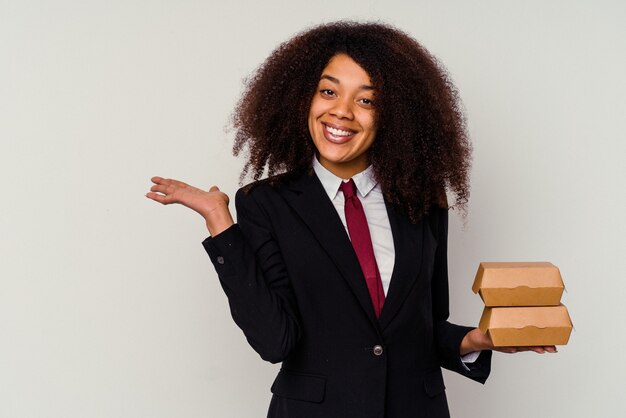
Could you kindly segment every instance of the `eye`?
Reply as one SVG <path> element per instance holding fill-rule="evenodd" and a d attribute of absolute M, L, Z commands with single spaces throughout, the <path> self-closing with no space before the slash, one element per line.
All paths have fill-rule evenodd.
<path fill-rule="evenodd" d="M 335 95 L 334 91 L 330 89 L 320 89 L 320 93 L 322 96 L 331 97 Z"/>
<path fill-rule="evenodd" d="M 358 102 L 365 106 L 370 107 L 372 107 L 374 103 L 372 99 L 366 98 L 362 98 L 358 100 Z"/>

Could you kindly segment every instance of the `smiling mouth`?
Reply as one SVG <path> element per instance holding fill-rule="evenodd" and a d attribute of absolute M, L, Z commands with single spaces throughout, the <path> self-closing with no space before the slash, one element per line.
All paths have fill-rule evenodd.
<path fill-rule="evenodd" d="M 344 129 L 326 124 L 327 123 L 322 123 L 325 138 L 331 142 L 338 144 L 342 144 L 347 142 L 355 136 L 357 132 L 350 130 Z"/>

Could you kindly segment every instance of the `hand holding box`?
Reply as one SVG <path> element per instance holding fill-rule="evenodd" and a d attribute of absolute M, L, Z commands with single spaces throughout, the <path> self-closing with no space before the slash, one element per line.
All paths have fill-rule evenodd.
<path fill-rule="evenodd" d="M 551 346 L 567 344 L 573 326 L 567 309 L 560 301 L 564 286 L 558 268 L 551 263 L 543 262 L 521 262 L 492 263 L 482 262 L 479 266 L 472 290 L 479 293 L 485 304 L 479 327 L 483 333 L 489 333 L 495 347 Z"/>

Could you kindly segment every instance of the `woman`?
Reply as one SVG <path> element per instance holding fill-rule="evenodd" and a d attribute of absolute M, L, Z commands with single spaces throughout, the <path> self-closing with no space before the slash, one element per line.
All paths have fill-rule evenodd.
<path fill-rule="evenodd" d="M 446 190 L 455 196 L 455 204 L 462 210 L 467 201 L 470 148 L 456 93 L 444 71 L 424 48 L 403 32 L 386 25 L 339 22 L 307 30 L 275 49 L 251 80 L 234 114 L 236 156 L 246 147 L 249 155 L 243 174 L 251 173 L 256 182 L 238 191 L 236 198 L 238 225 L 233 222 L 226 195 L 214 186 L 207 192 L 174 180 L 155 177 L 148 197 L 163 204 L 180 203 L 203 215 L 211 237 L 203 243 L 216 269 L 236 322 L 262 359 L 283 364 L 274 384 L 268 417 L 449 417 L 441 366 L 483 383 L 489 374 L 492 343 L 480 330 L 448 323 L 447 234 Z M 259 180 L 267 169 L 268 179 Z M 536 351 L 554 350 L 537 346 Z"/>

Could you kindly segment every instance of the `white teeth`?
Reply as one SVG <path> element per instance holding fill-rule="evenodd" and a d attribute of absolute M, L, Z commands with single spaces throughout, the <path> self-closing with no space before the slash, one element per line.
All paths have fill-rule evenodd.
<path fill-rule="evenodd" d="M 354 134 L 352 133 L 354 132 L 337 129 L 331 127 L 326 125 L 326 129 L 332 134 L 336 136 L 348 136 Z"/>

